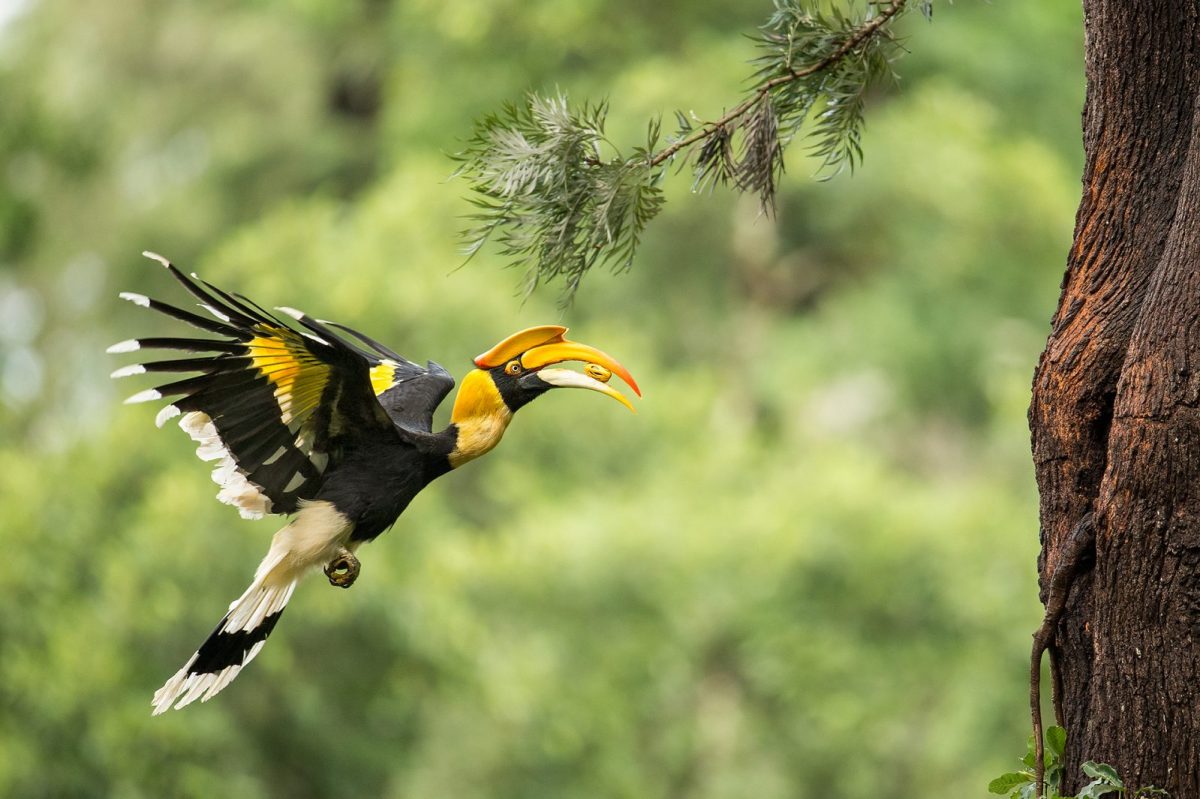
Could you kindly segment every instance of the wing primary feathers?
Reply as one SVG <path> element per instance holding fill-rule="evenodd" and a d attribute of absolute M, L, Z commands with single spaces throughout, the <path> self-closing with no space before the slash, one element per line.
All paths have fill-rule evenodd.
<path fill-rule="evenodd" d="M 185 288 L 188 292 L 201 301 L 201 305 L 212 312 L 214 310 L 225 316 L 225 320 L 244 327 L 251 328 L 255 325 L 255 320 L 242 314 L 236 310 L 226 306 L 217 298 L 207 292 L 172 264 L 168 262 L 166 268 Z"/>
<path fill-rule="evenodd" d="M 175 402 L 182 410 L 189 411 L 196 410 L 201 411 L 214 418 L 230 417 L 240 424 L 256 424 L 262 419 L 268 417 L 287 427 L 281 419 L 279 407 L 271 395 L 265 395 L 270 399 L 262 399 L 263 395 L 259 392 L 257 397 L 244 393 L 239 396 L 231 396 L 221 389 L 213 391 L 205 388 Z"/>
<path fill-rule="evenodd" d="M 114 353 L 134 352 L 143 349 L 168 349 L 195 352 L 205 352 L 209 351 L 233 354 L 240 354 L 245 352 L 245 346 L 239 342 L 229 342 L 216 340 L 173 337 L 147 337 L 149 338 L 132 339 L 117 343 L 108 348 L 107 352 Z"/>
<path fill-rule="evenodd" d="M 228 307 L 232 308 L 257 324 L 276 324 L 278 320 L 273 321 L 269 318 L 265 318 L 257 311 L 247 306 L 230 294 L 193 274 L 193 278 L 197 279 L 224 301 Z"/>
<path fill-rule="evenodd" d="M 245 332 L 234 327 L 207 319 L 191 312 L 145 296 L 128 292 L 121 292 L 120 297 L 136 304 L 159 312 L 182 321 L 197 328 L 213 333 L 243 340 L 249 337 Z"/>
<path fill-rule="evenodd" d="M 222 458 L 212 476 L 223 487 L 219 499 L 254 517 L 265 512 L 292 513 L 318 490 L 328 467 L 337 464 L 351 442 L 372 438 L 393 439 L 398 436 L 396 425 L 408 423 L 411 415 L 418 426 L 428 430 L 432 409 L 454 381 L 447 375 L 420 368 L 377 341 L 343 324 L 314 319 L 290 308 L 278 308 L 278 315 L 240 294 L 231 293 L 194 275 L 188 276 L 160 255 L 145 254 L 161 263 L 207 314 L 127 292 L 125 299 L 216 335 L 209 339 L 194 337 L 154 337 L 131 339 L 111 346 L 109 352 L 126 353 L 155 348 L 169 353 L 117 369 L 112 376 L 178 373 L 168 381 L 134 395 L 129 402 L 164 401 L 154 421 L 160 426 L 173 417 L 201 444 L 197 452 L 205 459 Z"/>
<path fill-rule="evenodd" d="M 142 364 L 134 364 L 119 368 L 110 374 L 110 378 L 116 379 L 145 373 L 147 370 Z"/>
<path fill-rule="evenodd" d="M 319 333 L 337 344 L 365 358 L 373 367 L 389 359 L 397 366 L 404 365 L 416 366 L 412 362 L 397 354 L 378 342 L 353 329 L 339 323 L 326 320 L 317 320 L 302 314 L 296 319 L 310 329 Z M 372 352 L 340 336 L 329 328 L 335 328 L 349 334 L 370 348 Z"/>
<path fill-rule="evenodd" d="M 374 339 L 354 329 L 342 324 L 335 322 L 326 322 L 326 323 L 353 336 L 375 350 L 376 352 L 385 357 L 403 363 L 411 363 L 409 361 Z"/>
<path fill-rule="evenodd" d="M 162 398 L 163 396 L 157 389 L 148 389 L 131 396 L 124 400 L 124 404 L 135 404 L 157 400 Z"/>
<path fill-rule="evenodd" d="M 135 338 L 121 341 L 109 346 L 105 351 L 109 354 L 119 354 L 137 351 L 142 348 L 141 342 Z"/>
<path fill-rule="evenodd" d="M 233 392 L 259 380 L 259 376 L 252 372 L 240 371 L 222 374 L 208 375 L 201 375 L 158 386 L 154 388 L 161 396 L 188 395 L 190 400 L 201 391 Z"/>
<path fill-rule="evenodd" d="M 207 374 L 213 374 L 234 371 L 246 368 L 249 364 L 249 359 L 236 358 L 202 357 L 148 362 L 125 367 L 113 373 L 112 377 L 120 377 L 151 372 L 203 372 Z"/>
<path fill-rule="evenodd" d="M 358 352 L 358 348 L 354 347 L 332 331 L 303 312 L 293 308 L 280 307 L 280 309 L 292 317 L 304 327 L 327 340 L 326 343 L 332 342 L 352 352 Z"/>
<path fill-rule="evenodd" d="M 245 295 L 233 291 L 232 295 L 250 307 L 256 310 L 266 320 L 271 324 L 275 324 L 284 327 L 288 326 L 275 315 Z"/>

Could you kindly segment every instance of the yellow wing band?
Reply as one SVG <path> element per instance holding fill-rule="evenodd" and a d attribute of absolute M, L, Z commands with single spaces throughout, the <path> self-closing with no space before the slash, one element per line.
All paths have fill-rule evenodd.
<path fill-rule="evenodd" d="M 383 361 L 370 369 L 369 375 L 373 391 L 378 396 L 393 386 L 395 379 L 395 365 L 389 361 Z"/>
<path fill-rule="evenodd" d="M 255 368 L 273 384 L 275 397 L 281 410 L 281 419 L 285 425 L 297 418 L 303 419 L 318 407 L 325 388 L 329 381 L 330 367 L 309 351 L 297 333 L 284 328 L 267 328 L 268 335 L 258 336 L 246 344 L 248 354 Z"/>

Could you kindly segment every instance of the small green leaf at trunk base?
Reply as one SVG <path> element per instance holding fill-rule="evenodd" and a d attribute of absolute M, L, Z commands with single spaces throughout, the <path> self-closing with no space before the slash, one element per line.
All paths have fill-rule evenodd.
<path fill-rule="evenodd" d="M 1032 735 L 1028 737 L 1027 748 L 1027 753 L 1022 759 L 1022 763 L 1030 768 L 1034 768 L 1036 764 L 1036 757 L 1035 740 Z"/>
<path fill-rule="evenodd" d="M 1096 799 L 1110 793 L 1119 792 L 1121 789 L 1114 785 L 1100 779 L 1096 779 L 1083 788 L 1076 799 Z"/>
<path fill-rule="evenodd" d="M 1114 767 L 1103 763 L 1097 763 L 1093 761 L 1087 761 L 1081 766 L 1084 773 L 1089 776 L 1120 789 L 1124 789 L 1124 784 L 1118 775 Z"/>
<path fill-rule="evenodd" d="M 1032 775 L 1026 772 L 1011 772 L 1003 775 L 991 781 L 988 786 L 989 793 L 1004 795 L 1009 793 L 1014 789 L 1032 780 Z"/>
<path fill-rule="evenodd" d="M 1047 729 L 1045 737 L 1046 741 L 1046 750 L 1056 758 L 1061 759 L 1065 750 L 1066 738 L 1066 732 L 1062 727 L 1056 726 L 1052 726 Z"/>

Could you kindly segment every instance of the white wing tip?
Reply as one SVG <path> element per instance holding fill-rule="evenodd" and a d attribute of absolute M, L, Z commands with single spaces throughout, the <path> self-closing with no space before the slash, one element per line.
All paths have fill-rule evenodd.
<path fill-rule="evenodd" d="M 134 404 L 152 401 L 162 398 L 162 394 L 156 389 L 148 389 L 131 396 L 124 401 L 124 404 Z"/>
<path fill-rule="evenodd" d="M 128 339 L 112 345 L 106 349 L 106 353 L 111 354 L 116 354 L 132 352 L 136 351 L 140 349 L 140 342 L 136 339 Z"/>
<path fill-rule="evenodd" d="M 181 410 L 174 404 L 163 407 L 156 416 L 155 421 L 156 427 L 162 428 L 167 421 L 181 414 Z"/>
<path fill-rule="evenodd" d="M 301 320 L 305 315 L 304 313 L 294 308 L 286 306 L 277 306 L 275 309 L 297 320 Z"/>
<path fill-rule="evenodd" d="M 110 374 L 110 378 L 116 379 L 146 373 L 145 367 L 140 364 L 134 364 L 119 368 Z"/>
<path fill-rule="evenodd" d="M 162 256 L 152 251 L 143 251 L 142 255 L 147 258 L 158 262 L 165 267 L 169 267 L 171 265 L 169 260 Z"/>
<path fill-rule="evenodd" d="M 120 292 L 119 298 L 132 302 L 142 307 L 150 307 L 150 299 L 146 296 L 138 293 L 130 292 Z"/>
<path fill-rule="evenodd" d="M 202 307 L 220 320 L 227 323 L 231 321 L 230 317 L 213 306 L 207 303 L 201 303 L 201 308 Z M 193 277 L 199 280 L 198 276 L 193 273 Z"/>

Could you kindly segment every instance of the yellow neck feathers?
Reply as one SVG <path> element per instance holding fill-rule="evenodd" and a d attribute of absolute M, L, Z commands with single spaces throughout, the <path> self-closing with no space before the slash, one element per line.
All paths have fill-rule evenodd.
<path fill-rule="evenodd" d="M 512 417 L 512 413 L 505 403 L 489 374 L 480 370 L 473 370 L 464 378 L 453 407 L 450 422 L 458 427 L 456 446 L 449 456 L 451 467 L 455 468 L 488 452 L 500 441 Z"/>

